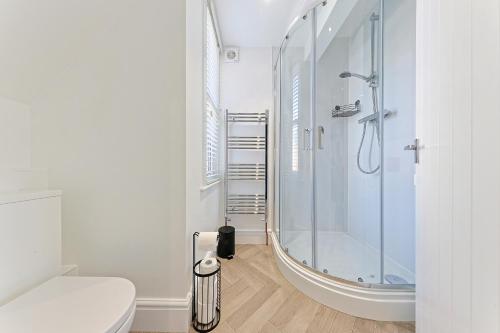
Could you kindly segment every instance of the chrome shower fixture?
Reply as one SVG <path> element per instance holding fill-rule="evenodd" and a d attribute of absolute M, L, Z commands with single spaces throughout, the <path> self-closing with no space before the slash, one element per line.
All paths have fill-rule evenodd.
<path fill-rule="evenodd" d="M 374 73 L 369 76 L 362 75 L 360 74 L 354 73 L 347 71 L 345 71 L 340 74 L 339 75 L 340 78 L 352 78 L 350 77 L 358 78 L 368 83 L 369 83 L 370 87 L 376 87 L 377 85 L 377 78 L 375 74 L 376 73 Z"/>
<path fill-rule="evenodd" d="M 370 76 L 370 77 L 359 74 L 353 73 L 346 71 L 344 72 L 343 72 L 338 76 L 341 78 L 347 78 L 354 77 L 359 78 L 367 82 L 369 82 L 372 80 L 372 76 Z"/>
<path fill-rule="evenodd" d="M 371 74 L 367 76 L 347 71 L 340 73 L 339 77 L 343 79 L 352 77 L 361 79 L 367 83 L 371 89 L 372 101 L 372 114 L 358 121 L 363 124 L 363 130 L 357 154 L 357 166 L 360 171 L 365 174 L 375 174 L 380 168 L 380 163 L 375 167 L 369 166 L 367 170 L 361 166 L 361 152 L 364 142 L 367 129 L 367 124 L 370 123 L 373 128 L 368 159 L 370 164 L 373 151 L 373 140 L 376 133 L 377 141 L 380 147 L 379 109 L 377 88 L 378 86 L 378 78 L 376 70 L 376 60 L 375 56 L 376 52 L 376 23 L 379 19 L 379 15 L 373 12 L 370 18 L 371 27 L 370 50 L 371 70 Z"/>

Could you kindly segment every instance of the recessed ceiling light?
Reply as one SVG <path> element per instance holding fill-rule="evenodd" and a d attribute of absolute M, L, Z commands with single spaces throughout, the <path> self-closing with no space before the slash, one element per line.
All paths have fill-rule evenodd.
<path fill-rule="evenodd" d="M 329 26 L 328 31 L 331 32 L 332 30 L 331 26 L 330 28 Z"/>

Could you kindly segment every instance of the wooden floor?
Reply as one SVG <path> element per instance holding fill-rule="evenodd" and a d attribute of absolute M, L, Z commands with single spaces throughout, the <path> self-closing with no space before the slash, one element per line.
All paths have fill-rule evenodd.
<path fill-rule="evenodd" d="M 278 333 L 282 332 L 343 333 L 406 333 L 415 332 L 415 323 L 402 323 L 378 322 L 354 317 L 327 307 L 307 297 L 288 282 L 281 274 L 273 258 L 271 246 L 253 245 L 242 245 L 237 247 L 235 259 L 231 260 L 222 260 L 222 316 L 220 324 L 213 332 L 221 333 L 248 332 Z"/>

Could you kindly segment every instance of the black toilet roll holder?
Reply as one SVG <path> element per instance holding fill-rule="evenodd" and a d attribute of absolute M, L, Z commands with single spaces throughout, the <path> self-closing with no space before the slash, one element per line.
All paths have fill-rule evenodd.
<path fill-rule="evenodd" d="M 219 323 L 221 316 L 221 262 L 217 258 L 217 267 L 213 272 L 206 274 L 201 273 L 200 267 L 202 260 L 196 261 L 196 241 L 199 236 L 199 232 L 195 232 L 193 235 L 192 247 L 193 261 L 192 299 L 192 327 L 198 332 L 209 332 L 215 329 Z M 211 306 L 208 301 L 211 297 L 212 301 Z M 201 299 L 201 306 L 198 304 Z"/>

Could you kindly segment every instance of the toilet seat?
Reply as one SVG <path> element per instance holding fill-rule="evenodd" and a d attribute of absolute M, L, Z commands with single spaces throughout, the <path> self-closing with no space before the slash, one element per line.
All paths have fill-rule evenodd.
<path fill-rule="evenodd" d="M 19 333 L 35 332 L 40 333 L 117 333 L 128 332 L 135 313 L 135 287 L 130 281 L 120 278 L 94 277 L 78 277 L 62 276 L 53 278 L 11 301 L 0 308 L 0 332 Z"/>

